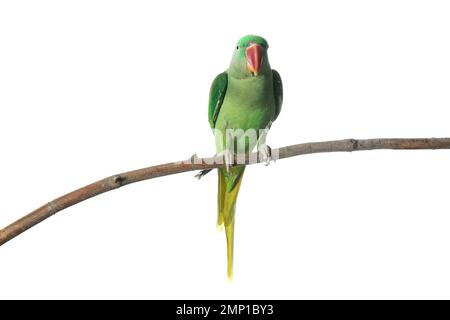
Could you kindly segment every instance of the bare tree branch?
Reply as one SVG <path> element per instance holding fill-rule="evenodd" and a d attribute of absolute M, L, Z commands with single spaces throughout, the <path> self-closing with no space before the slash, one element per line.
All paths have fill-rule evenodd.
<path fill-rule="evenodd" d="M 222 157 L 198 158 L 195 154 L 189 160 L 164 164 L 131 171 L 111 176 L 88 185 L 62 196 L 42 206 L 4 228 L 0 230 L 0 246 L 12 239 L 23 232 L 60 211 L 71 206 L 98 195 L 118 188 L 128 184 L 158 177 L 192 171 L 218 168 L 224 166 Z M 450 138 L 432 138 L 428 139 L 373 139 L 359 140 L 351 139 L 298 144 L 271 150 L 272 154 L 276 154 L 278 159 L 292 157 L 306 154 L 332 152 L 346 152 L 383 149 L 415 150 L 420 149 L 450 149 Z M 246 164 L 253 164 L 263 161 L 258 158 L 257 153 L 254 153 L 246 159 Z"/>

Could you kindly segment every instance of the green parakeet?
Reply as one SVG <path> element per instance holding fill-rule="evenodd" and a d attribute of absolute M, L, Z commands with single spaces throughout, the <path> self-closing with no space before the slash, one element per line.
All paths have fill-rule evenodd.
<path fill-rule="evenodd" d="M 210 89 L 208 115 L 210 126 L 214 130 L 217 154 L 225 156 L 226 168 L 218 168 L 218 226 L 225 225 L 227 244 L 228 276 L 231 280 L 233 273 L 233 247 L 236 199 L 238 194 L 245 168 L 243 165 L 229 165 L 235 155 L 250 152 L 257 146 L 267 163 L 270 162 L 270 149 L 265 143 L 266 134 L 272 123 L 278 116 L 281 110 L 283 95 L 282 83 L 279 73 L 270 67 L 268 56 L 268 43 L 264 38 L 254 35 L 247 35 L 240 39 L 235 48 L 228 70 L 218 75 L 214 80 Z"/>

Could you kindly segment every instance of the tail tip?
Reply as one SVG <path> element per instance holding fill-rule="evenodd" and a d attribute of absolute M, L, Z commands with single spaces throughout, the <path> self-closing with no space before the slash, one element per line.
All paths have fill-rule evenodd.
<path fill-rule="evenodd" d="M 228 268 L 227 273 L 227 277 L 229 282 L 232 282 L 233 280 L 233 270 L 232 268 Z"/>

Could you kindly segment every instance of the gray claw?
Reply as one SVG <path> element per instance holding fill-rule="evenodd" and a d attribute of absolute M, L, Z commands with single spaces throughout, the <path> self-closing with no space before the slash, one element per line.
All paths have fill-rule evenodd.
<path fill-rule="evenodd" d="M 211 169 L 204 169 L 206 170 L 202 170 L 194 176 L 196 178 L 200 180 L 200 179 L 211 171 L 213 170 Z"/>
<path fill-rule="evenodd" d="M 261 158 L 263 163 L 267 166 L 270 164 L 272 152 L 271 148 L 267 145 L 266 144 L 259 146 L 259 153 L 262 158 Z"/>

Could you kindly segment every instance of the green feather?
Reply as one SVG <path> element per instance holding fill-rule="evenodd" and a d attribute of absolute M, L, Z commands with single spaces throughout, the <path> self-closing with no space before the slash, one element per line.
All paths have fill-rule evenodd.
<path fill-rule="evenodd" d="M 281 110 L 283 99 L 283 89 L 281 77 L 277 71 L 273 69 L 272 71 L 273 75 L 273 88 L 275 103 L 275 113 L 272 122 L 276 120 Z"/>
<path fill-rule="evenodd" d="M 255 35 L 247 35 L 243 37 L 238 41 L 238 46 L 241 47 L 247 47 L 251 42 L 254 43 L 260 44 L 262 46 L 266 49 L 268 49 L 269 46 L 266 40 L 263 38 L 259 36 Z"/>
<path fill-rule="evenodd" d="M 228 79 L 227 72 L 224 72 L 218 75 L 217 75 L 212 84 L 209 95 L 208 117 L 211 128 L 214 129 L 219 113 L 221 107 L 225 96 L 227 87 Z"/>

